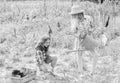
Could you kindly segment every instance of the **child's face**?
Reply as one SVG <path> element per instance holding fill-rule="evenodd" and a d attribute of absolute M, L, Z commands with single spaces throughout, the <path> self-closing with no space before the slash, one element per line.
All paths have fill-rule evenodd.
<path fill-rule="evenodd" d="M 50 40 L 49 39 L 45 42 L 44 46 L 45 44 L 46 47 L 50 45 Z"/>
<path fill-rule="evenodd" d="M 82 13 L 81 12 L 78 16 L 79 20 L 82 21 L 84 20 L 84 14 Z"/>

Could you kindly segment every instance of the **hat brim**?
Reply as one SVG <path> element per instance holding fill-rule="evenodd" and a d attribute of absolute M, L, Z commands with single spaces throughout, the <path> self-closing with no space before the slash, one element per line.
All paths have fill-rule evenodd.
<path fill-rule="evenodd" d="M 72 15 L 76 14 L 85 13 L 83 11 L 81 12 L 71 12 L 68 14 Z"/>

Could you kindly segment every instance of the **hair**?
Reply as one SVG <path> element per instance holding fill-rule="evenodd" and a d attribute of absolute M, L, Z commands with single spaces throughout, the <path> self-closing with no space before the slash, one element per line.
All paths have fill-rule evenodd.
<path fill-rule="evenodd" d="M 35 48 L 37 50 L 39 50 L 39 46 L 42 45 L 44 45 L 48 39 L 49 41 L 50 39 L 50 37 L 46 36 L 44 37 L 40 40 Z"/>
<path fill-rule="evenodd" d="M 38 43 L 41 44 L 42 44 L 42 45 L 46 43 L 47 40 L 51 40 L 50 39 L 49 37 L 44 37 L 40 40 L 42 41 Z"/>
<path fill-rule="evenodd" d="M 48 40 L 50 40 L 50 38 L 48 37 L 44 37 L 40 40 L 42 40 L 41 43 L 43 44 Z"/>

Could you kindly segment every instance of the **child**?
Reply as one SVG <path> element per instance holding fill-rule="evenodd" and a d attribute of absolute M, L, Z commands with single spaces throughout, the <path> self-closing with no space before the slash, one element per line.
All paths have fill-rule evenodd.
<path fill-rule="evenodd" d="M 41 42 L 39 42 L 36 48 L 35 48 L 37 52 L 36 56 L 37 62 L 39 66 L 45 64 L 43 63 L 50 64 L 51 62 L 52 72 L 55 66 L 57 61 L 57 57 L 51 57 L 49 54 L 50 38 L 51 37 L 46 37 L 48 36 L 44 37 L 41 39 Z"/>

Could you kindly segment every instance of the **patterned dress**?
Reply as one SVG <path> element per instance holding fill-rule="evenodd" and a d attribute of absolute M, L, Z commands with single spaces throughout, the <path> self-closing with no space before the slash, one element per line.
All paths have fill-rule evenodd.
<path fill-rule="evenodd" d="M 36 48 L 37 52 L 36 50 L 36 59 L 38 66 L 42 65 L 44 63 L 49 64 L 52 60 L 51 61 L 51 56 L 49 56 L 48 52 L 49 46 L 47 47 L 41 44 L 39 44 Z"/>

